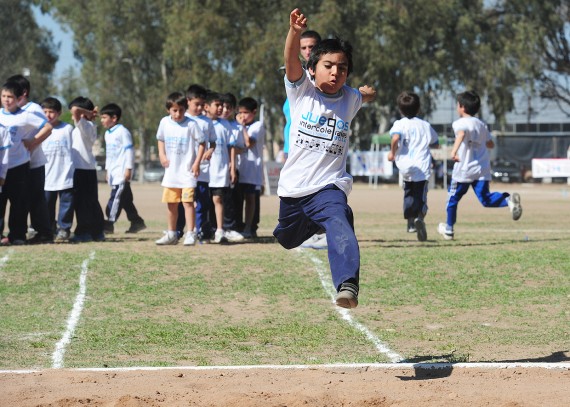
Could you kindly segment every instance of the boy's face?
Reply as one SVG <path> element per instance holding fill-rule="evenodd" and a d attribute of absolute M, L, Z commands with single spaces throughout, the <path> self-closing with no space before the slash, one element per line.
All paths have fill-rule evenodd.
<path fill-rule="evenodd" d="M 223 103 L 222 115 L 221 113 L 220 117 L 227 120 L 233 119 L 232 118 L 232 116 L 235 109 L 235 107 L 228 103 Z"/>
<path fill-rule="evenodd" d="M 348 60 L 345 54 L 341 52 L 336 53 L 322 54 L 314 69 L 309 68 L 309 73 L 315 77 L 315 85 L 318 89 L 327 94 L 334 94 L 338 92 L 346 82 L 348 74 Z"/>
<path fill-rule="evenodd" d="M 15 94 L 10 91 L 2 89 L 0 96 L 2 105 L 6 110 L 10 112 L 14 112 L 18 110 L 19 106 L 18 105 L 18 99 L 15 95 Z"/>
<path fill-rule="evenodd" d="M 108 114 L 101 114 L 100 119 L 101 123 L 104 128 L 109 129 L 113 127 L 117 124 L 117 116 L 111 116 Z"/>
<path fill-rule="evenodd" d="M 204 108 L 208 117 L 211 119 L 216 119 L 221 116 L 223 109 L 223 105 L 221 101 L 219 100 L 214 100 L 208 104 L 205 104 Z"/>
<path fill-rule="evenodd" d="M 239 107 L 238 110 L 238 122 L 246 125 L 250 124 L 254 122 L 255 118 L 256 111 L 251 111 L 244 107 Z"/>
<path fill-rule="evenodd" d="M 198 116 L 202 114 L 204 109 L 205 101 L 203 98 L 194 98 L 190 99 L 186 99 L 188 100 L 188 113 L 193 116 Z"/>
<path fill-rule="evenodd" d="M 176 104 L 172 104 L 172 105 L 168 110 L 168 112 L 172 120 L 179 123 L 183 121 L 185 118 L 186 109 L 184 106 Z"/>
<path fill-rule="evenodd" d="M 311 51 L 317 43 L 317 40 L 314 38 L 303 38 L 301 40 L 300 38 L 300 43 L 301 57 L 305 60 L 303 61 L 308 61 Z"/>
<path fill-rule="evenodd" d="M 59 118 L 61 114 L 61 112 L 50 108 L 43 108 L 43 111 L 50 124 L 52 124 L 57 123 Z"/>

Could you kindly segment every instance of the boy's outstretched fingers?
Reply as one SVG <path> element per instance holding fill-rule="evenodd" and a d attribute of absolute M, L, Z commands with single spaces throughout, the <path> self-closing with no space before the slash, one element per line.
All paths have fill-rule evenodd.
<path fill-rule="evenodd" d="M 302 14 L 298 8 L 295 8 L 291 13 L 290 17 L 291 25 L 294 26 L 298 26 L 301 28 L 306 28 L 307 26 L 307 18 Z"/>

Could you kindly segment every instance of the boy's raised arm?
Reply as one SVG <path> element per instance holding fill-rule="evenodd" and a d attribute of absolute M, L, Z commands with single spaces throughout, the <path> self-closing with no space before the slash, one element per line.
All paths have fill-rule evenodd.
<path fill-rule="evenodd" d="M 299 58 L 300 48 L 300 37 L 302 32 L 307 26 L 307 18 L 302 14 L 298 8 L 295 8 L 290 14 L 290 25 L 285 44 L 284 55 L 286 74 L 287 79 L 291 82 L 295 82 L 301 78 L 303 74 L 303 69 Z"/>

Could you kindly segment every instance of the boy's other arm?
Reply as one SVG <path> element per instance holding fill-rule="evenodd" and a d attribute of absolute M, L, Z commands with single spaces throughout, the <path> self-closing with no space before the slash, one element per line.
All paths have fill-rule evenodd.
<path fill-rule="evenodd" d="M 451 152 L 451 156 L 452 160 L 457 162 L 459 161 L 459 157 L 457 155 L 458 150 L 465 137 L 465 133 L 463 130 L 459 131 L 458 131 L 455 137 L 455 141 Z"/>
<path fill-rule="evenodd" d="M 362 97 L 362 102 L 365 103 L 373 101 L 376 97 L 377 93 L 375 89 L 367 85 L 366 85 L 359 87 L 359 92 L 361 93 Z"/>
<path fill-rule="evenodd" d="M 235 184 L 237 182 L 236 163 L 236 148 L 232 147 L 230 147 L 230 180 L 231 184 Z"/>
<path fill-rule="evenodd" d="M 165 146 L 165 145 L 164 141 L 160 140 L 158 140 L 158 145 L 159 159 L 161 163 L 161 164 L 164 168 L 168 168 L 169 166 L 169 161 L 166 155 Z"/>
<path fill-rule="evenodd" d="M 209 148 L 205 150 L 201 160 L 203 161 L 210 160 L 216 147 L 216 143 L 214 142 L 210 142 L 209 144 Z"/>
<path fill-rule="evenodd" d="M 31 139 L 23 140 L 23 143 L 28 150 L 31 151 L 41 144 L 51 133 L 54 127 L 48 122 L 43 126 L 35 136 L 35 137 Z"/>
<path fill-rule="evenodd" d="M 389 152 L 387 157 L 389 161 L 394 161 L 400 136 L 400 134 L 396 133 L 392 136 L 391 143 L 391 149 Z"/>
<path fill-rule="evenodd" d="M 204 153 L 205 153 L 205 142 L 201 143 L 200 142 L 195 160 L 191 167 L 191 171 L 196 178 L 199 176 L 200 172 L 200 162 L 202 161 Z"/>
<path fill-rule="evenodd" d="M 295 82 L 301 78 L 303 74 L 303 69 L 299 58 L 300 50 L 300 39 L 302 32 L 307 26 L 307 18 L 302 14 L 298 8 L 295 8 L 290 14 L 290 25 L 285 44 L 284 55 L 286 74 L 287 79 L 291 82 Z"/>

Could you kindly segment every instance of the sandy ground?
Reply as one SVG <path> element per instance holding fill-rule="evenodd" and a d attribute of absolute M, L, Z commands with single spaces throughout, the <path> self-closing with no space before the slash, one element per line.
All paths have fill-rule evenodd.
<path fill-rule="evenodd" d="M 497 367 L 449 367 L 445 369 L 416 370 L 413 366 L 391 367 L 382 365 L 364 366 L 340 366 L 226 368 L 143 370 L 47 370 L 24 373 L 0 372 L 0 406 L 115 406 L 120 407 L 143 406 L 398 406 L 566 406 L 570 404 L 570 363 L 558 363 L 555 369 L 523 366 Z M 385 189 L 372 190 L 363 187 L 355 189 L 351 197 L 351 204 L 355 210 L 371 210 L 378 205 L 377 197 L 393 196 L 394 204 L 400 207 L 401 191 L 387 194 Z M 135 186 L 135 199 L 142 215 L 154 211 L 163 214 L 157 207 L 155 196 L 160 196 L 159 187 Z M 262 202 L 262 213 L 277 213 L 277 198 L 264 198 Z M 102 198 L 108 197 L 107 191 L 102 187 Z"/>

